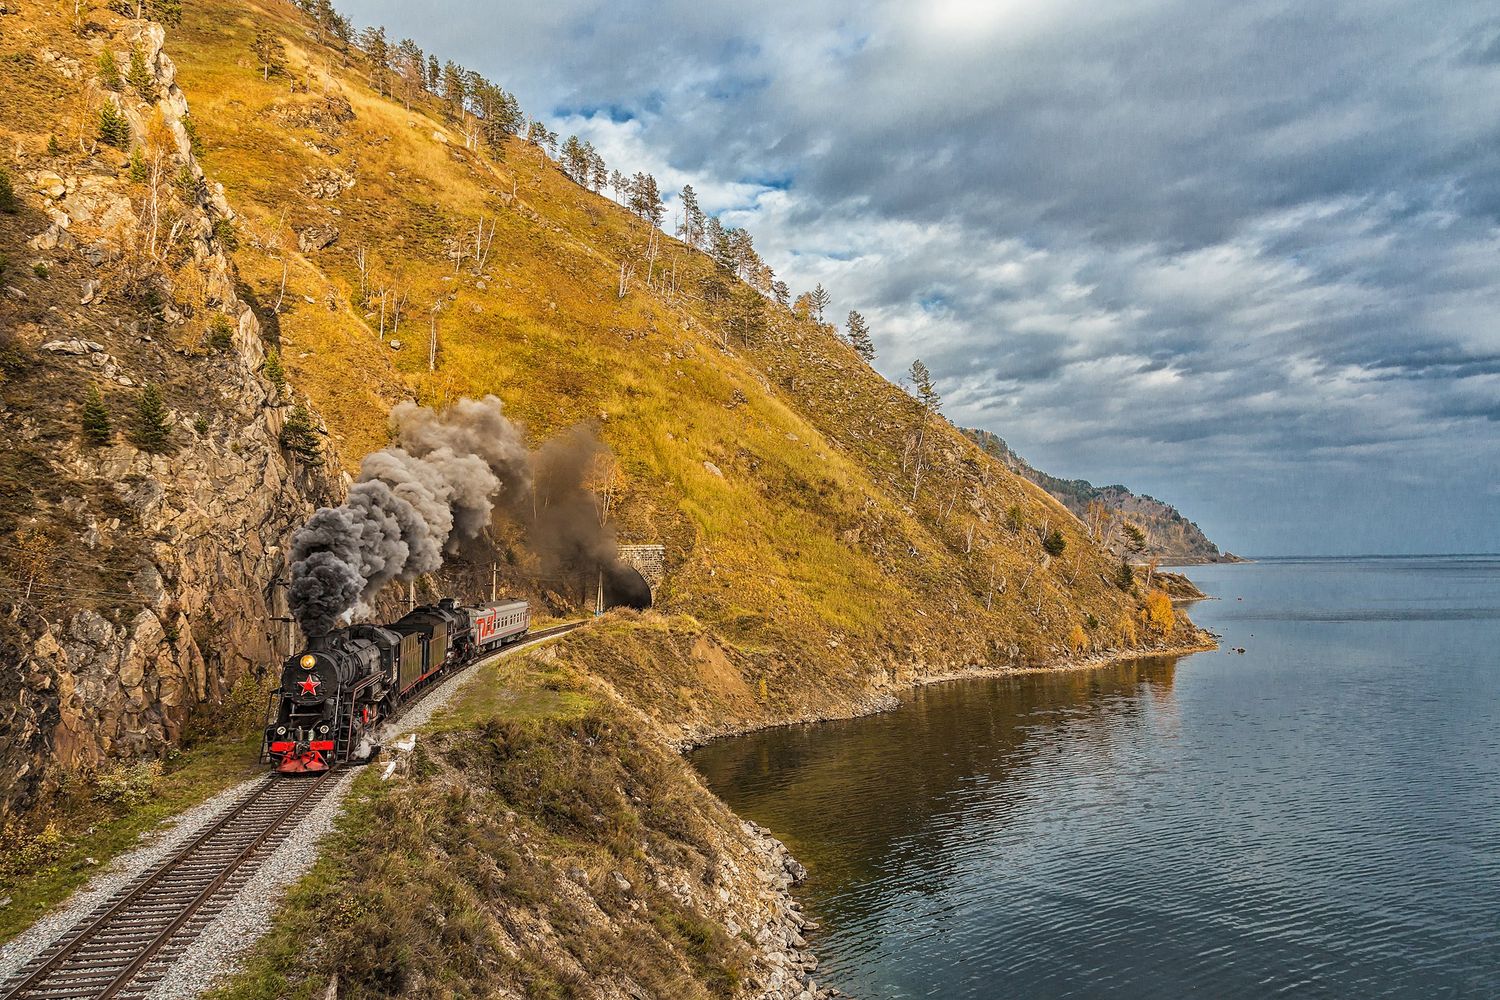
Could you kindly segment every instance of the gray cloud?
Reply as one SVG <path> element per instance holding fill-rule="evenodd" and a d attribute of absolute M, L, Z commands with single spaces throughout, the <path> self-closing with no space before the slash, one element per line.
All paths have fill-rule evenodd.
<path fill-rule="evenodd" d="M 1500 462 L 1495 421 L 1500 398 L 1500 21 L 1489 4 L 1348 1 L 1312 5 L 1162 0 L 1126 5 L 1073 2 L 783 3 L 709 5 L 673 0 L 628 4 L 573 0 L 492 14 L 480 3 L 450 3 L 446 18 L 384 0 L 361 0 L 349 11 L 358 21 L 379 21 L 514 88 L 528 109 L 592 140 L 620 167 L 651 170 L 673 187 L 691 179 L 709 207 L 750 228 L 765 257 L 796 287 L 827 284 L 839 309 L 857 307 L 873 321 L 882 370 L 895 377 L 918 351 L 942 380 L 954 419 L 995 429 L 1049 472 L 1126 483 L 1176 501 L 1225 544 L 1252 551 L 1493 549 Z"/>

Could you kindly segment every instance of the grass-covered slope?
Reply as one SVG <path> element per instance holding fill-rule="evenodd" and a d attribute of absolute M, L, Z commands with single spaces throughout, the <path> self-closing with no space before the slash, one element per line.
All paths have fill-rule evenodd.
<path fill-rule="evenodd" d="M 647 225 L 611 201 L 574 184 L 535 147 L 513 140 L 498 157 L 469 148 L 434 100 L 408 108 L 373 91 L 357 51 L 345 66 L 288 7 L 213 1 L 190 6 L 170 42 L 193 112 L 205 166 L 240 214 L 238 268 L 297 386 L 320 411 L 347 467 L 384 439 L 386 409 L 403 394 L 431 402 L 493 392 L 540 438 L 577 422 L 593 423 L 621 460 L 625 483 L 617 509 L 625 540 L 667 544 L 670 575 L 657 609 L 686 617 L 654 627 L 714 645 L 716 689 L 746 692 L 743 718 L 804 715 L 905 670 L 1050 659 L 1076 648 L 1131 645 L 1141 595 L 1117 587 L 1117 564 L 1087 541 L 1077 521 L 1055 500 L 983 453 L 941 418 L 929 422 L 922 451 L 928 469 L 914 499 L 912 481 L 921 412 L 914 401 L 870 370 L 826 328 L 765 301 L 746 324 L 743 286 L 728 305 L 706 302 L 700 293 L 712 263 L 666 236 L 647 285 Z M 252 65 L 251 39 L 266 24 L 286 41 L 288 74 L 266 80 Z M 496 230 L 487 266 L 474 267 L 475 232 L 482 219 Z M 299 251 L 299 232 L 335 226 L 338 239 L 320 250 Z M 405 298 L 397 351 L 390 346 L 395 298 Z M 379 338 L 381 288 L 386 288 L 386 343 Z M 1065 548 L 1050 555 L 1042 543 L 1056 530 Z M 429 370 L 429 332 L 436 325 L 435 365 Z M 636 273 L 622 297 L 621 263 Z"/>

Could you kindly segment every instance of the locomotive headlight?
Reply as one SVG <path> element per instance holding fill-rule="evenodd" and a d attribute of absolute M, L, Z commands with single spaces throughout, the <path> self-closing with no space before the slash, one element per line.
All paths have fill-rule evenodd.
<path fill-rule="evenodd" d="M 304 668 L 310 670 L 316 667 L 317 663 L 316 657 L 313 654 L 309 653 L 303 655 L 300 659 L 300 665 Z"/>

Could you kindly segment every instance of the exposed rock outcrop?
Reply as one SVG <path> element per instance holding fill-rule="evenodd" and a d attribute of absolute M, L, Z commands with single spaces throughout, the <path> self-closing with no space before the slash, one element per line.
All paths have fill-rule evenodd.
<path fill-rule="evenodd" d="M 217 233 L 234 216 L 220 190 L 209 186 L 194 157 L 184 121 L 188 111 L 158 25 L 146 24 L 110 44 L 116 48 L 138 47 L 153 78 L 155 103 L 118 101 L 137 136 L 159 121 L 171 132 L 170 169 L 186 201 L 172 223 L 185 247 L 182 257 L 131 274 L 160 300 L 145 316 L 118 275 L 148 209 L 122 177 L 94 158 L 66 170 L 37 170 L 28 177 L 47 227 L 29 244 L 75 280 L 39 282 L 32 299 L 13 296 L 10 316 L 19 348 L 38 359 L 29 379 L 2 401 L 23 442 L 31 443 L 70 495 L 59 510 L 36 510 L 30 520 L 40 529 L 63 519 L 80 526 L 80 552 L 106 551 L 129 568 L 128 591 L 74 582 L 65 587 L 33 579 L 24 598 L 2 605 L 9 666 L 0 681 L 0 817 L 27 805 L 55 770 L 89 769 L 112 757 L 158 752 L 177 741 L 196 708 L 220 703 L 240 681 L 272 663 L 286 637 L 273 618 L 285 614 L 277 579 L 284 574 L 284 541 L 327 490 L 320 471 L 291 463 L 278 444 L 287 400 L 261 374 L 265 353 L 256 314 L 237 296 L 235 274 Z M 72 435 L 73 417 L 38 398 L 86 383 L 130 389 L 152 383 L 173 389 L 169 454 L 148 454 L 116 434 L 105 448 L 86 448 Z M 230 347 L 204 356 L 173 344 L 190 313 L 228 318 Z M 160 335 L 144 334 L 147 325 L 163 325 Z M 36 412 L 20 413 L 23 398 Z"/>

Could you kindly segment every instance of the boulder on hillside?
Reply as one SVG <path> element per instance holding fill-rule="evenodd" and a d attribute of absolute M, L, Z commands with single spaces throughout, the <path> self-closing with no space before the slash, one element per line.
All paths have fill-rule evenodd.
<path fill-rule="evenodd" d="M 313 225 L 299 232 L 298 241 L 299 249 L 304 253 L 319 251 L 333 244 L 339 238 L 339 229 L 331 225 Z"/>

